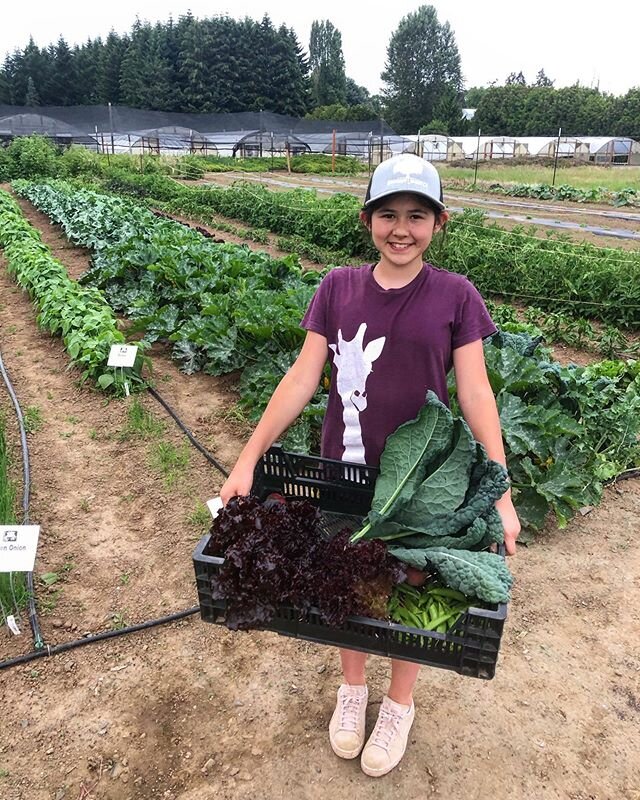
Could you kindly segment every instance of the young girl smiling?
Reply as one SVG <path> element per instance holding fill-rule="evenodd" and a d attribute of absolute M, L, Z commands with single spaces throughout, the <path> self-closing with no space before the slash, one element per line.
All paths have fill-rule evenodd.
<path fill-rule="evenodd" d="M 226 503 L 232 496 L 249 494 L 255 466 L 264 453 L 299 414 L 315 393 L 327 359 L 331 365 L 331 385 L 322 434 L 321 454 L 325 457 L 377 466 L 387 437 L 401 424 L 416 417 L 430 388 L 448 406 L 447 373 L 454 369 L 459 406 L 475 438 L 485 446 L 489 458 L 506 464 L 497 409 L 485 368 L 482 340 L 496 329 L 478 292 L 465 277 L 425 264 L 422 258 L 434 236 L 448 221 L 439 176 L 434 166 L 414 155 L 400 155 L 381 163 L 373 173 L 361 215 L 380 257 L 377 264 L 331 270 L 323 279 L 301 323 L 307 334 L 299 357 L 276 389 L 260 421 L 222 489 L 221 498 Z M 338 691 L 337 704 L 329 726 L 331 747 L 338 756 L 349 759 L 360 755 L 363 772 L 376 777 L 392 770 L 403 757 L 414 716 L 413 692 L 420 665 L 392 659 L 391 682 L 372 733 L 365 745 L 365 718 L 368 695 L 365 672 L 366 654 L 341 648 L 340 652 L 344 681 Z M 503 521 L 507 554 L 513 554 L 520 525 L 508 490 L 496 505 Z"/>

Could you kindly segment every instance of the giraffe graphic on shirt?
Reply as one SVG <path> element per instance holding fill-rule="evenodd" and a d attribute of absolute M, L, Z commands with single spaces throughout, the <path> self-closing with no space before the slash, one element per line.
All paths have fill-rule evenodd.
<path fill-rule="evenodd" d="M 344 449 L 343 460 L 365 464 L 365 455 L 359 414 L 367 408 L 366 383 L 368 376 L 372 371 L 373 362 L 378 359 L 383 350 L 386 337 L 376 339 L 363 346 L 363 341 L 367 327 L 367 323 L 362 323 L 353 339 L 348 341 L 343 338 L 341 329 L 338 330 L 338 344 L 328 344 L 334 353 L 334 362 L 337 372 L 336 387 L 342 402 L 344 428 L 343 441 Z"/>

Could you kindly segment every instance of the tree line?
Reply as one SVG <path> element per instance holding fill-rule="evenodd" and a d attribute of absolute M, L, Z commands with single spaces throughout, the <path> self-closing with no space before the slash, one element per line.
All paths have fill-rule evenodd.
<path fill-rule="evenodd" d="M 238 21 L 225 16 L 199 20 L 188 14 L 179 19 L 153 25 L 136 20 L 129 33 L 120 36 L 112 30 L 103 42 L 100 37 L 70 49 L 62 36 L 56 44 L 41 49 L 31 40 L 23 51 L 17 50 L 7 56 L 0 74 L 0 103 L 15 105 L 80 105 L 111 104 L 174 112 L 233 112 L 266 110 L 294 116 L 305 115 L 310 103 L 309 61 L 293 30 L 283 25 L 276 29 L 267 15 L 259 22 L 246 18 Z"/>
<path fill-rule="evenodd" d="M 619 97 L 578 85 L 557 90 L 542 68 L 530 85 L 521 72 L 511 72 L 502 85 L 464 89 L 460 56 L 453 31 L 447 22 L 441 23 L 433 6 L 423 5 L 404 17 L 389 39 L 381 94 L 373 95 L 346 75 L 341 34 L 329 20 L 314 20 L 306 52 L 293 30 L 283 25 L 276 29 L 266 14 L 260 22 L 247 18 L 236 20 L 223 16 L 197 20 L 190 14 L 153 25 L 137 20 L 126 35 L 113 32 L 70 49 L 63 38 L 43 49 L 32 42 L 8 55 L 0 71 L 0 104 L 21 106 L 114 104 L 146 109 L 182 112 L 233 112 L 265 110 L 292 116 L 334 120 L 366 120 L 382 117 L 399 133 L 436 133 L 460 135 L 477 133 L 514 136 L 555 135 L 561 127 L 564 135 L 622 135 L 640 139 L 640 87 Z M 462 108 L 475 108 L 474 119 L 464 119 Z"/>

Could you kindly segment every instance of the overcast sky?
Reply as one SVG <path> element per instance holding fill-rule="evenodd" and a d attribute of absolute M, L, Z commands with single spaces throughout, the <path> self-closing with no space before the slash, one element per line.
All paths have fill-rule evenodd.
<path fill-rule="evenodd" d="M 640 61 L 638 57 L 638 37 L 640 29 L 640 1 L 624 0 L 611 7 L 599 3 L 595 9 L 588 3 L 564 3 L 557 0 L 539 0 L 527 3 L 482 3 L 471 0 L 460 0 L 456 3 L 433 0 L 440 22 L 449 21 L 458 45 L 466 87 L 486 85 L 495 80 L 502 84 L 508 73 L 522 71 L 530 83 L 542 67 L 558 88 L 579 82 L 618 95 L 640 84 Z M 109 0 L 105 2 L 84 3 L 31 0 L 27 4 L 5 2 L 0 17 L 0 55 L 25 46 L 31 34 L 40 47 L 56 41 L 61 34 L 70 46 L 101 35 L 103 39 L 112 27 L 118 33 L 128 32 L 136 16 L 154 22 L 180 16 L 190 9 L 197 18 L 225 13 L 234 18 L 247 16 L 259 20 L 266 11 L 276 26 L 284 23 L 295 30 L 301 44 L 307 49 L 312 20 L 328 18 L 341 33 L 347 75 L 374 94 L 381 89 L 380 74 L 384 67 L 388 40 L 404 16 L 420 7 L 420 3 L 398 0 L 382 3 L 325 0 L 315 3 L 274 0 L 238 0 L 233 4 L 211 0 Z"/>

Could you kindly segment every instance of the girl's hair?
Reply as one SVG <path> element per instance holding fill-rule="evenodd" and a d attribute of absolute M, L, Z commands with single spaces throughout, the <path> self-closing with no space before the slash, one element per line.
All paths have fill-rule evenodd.
<path fill-rule="evenodd" d="M 366 206 L 362 206 L 361 211 L 366 219 L 367 225 L 370 225 L 373 212 L 378 208 L 387 202 L 392 195 L 381 198 Z M 421 206 L 434 212 L 436 220 L 437 222 L 443 211 L 432 204 L 421 195 L 416 194 L 415 196 Z"/>

